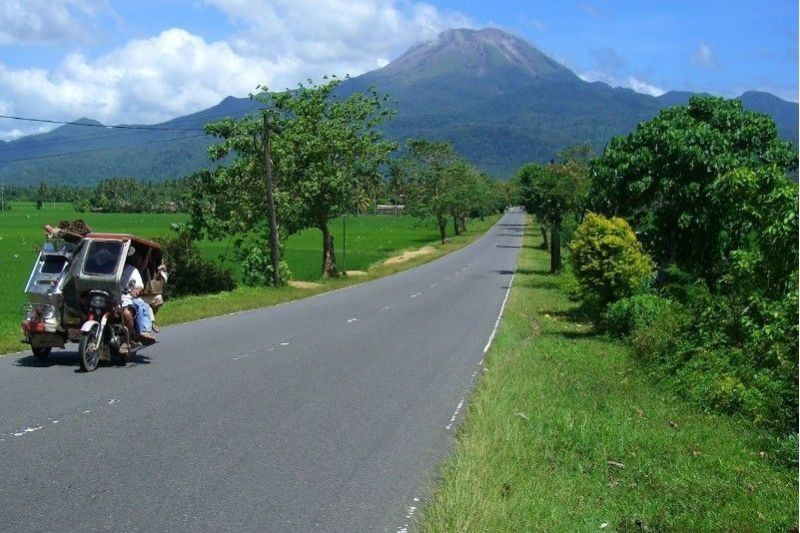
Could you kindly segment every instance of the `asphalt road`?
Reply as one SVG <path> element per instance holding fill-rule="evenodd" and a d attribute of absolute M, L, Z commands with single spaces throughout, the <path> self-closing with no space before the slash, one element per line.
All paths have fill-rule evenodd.
<path fill-rule="evenodd" d="M 454 426 L 476 375 L 508 290 L 522 242 L 523 213 L 511 212 L 474 244 L 418 268 L 336 292 L 278 306 L 164 328 L 158 344 L 144 350 L 127 366 L 102 366 L 90 374 L 79 373 L 76 352 L 54 350 L 47 363 L 38 365 L 28 353 L 0 357 L 0 530 L 92 531 L 96 530 L 191 531 L 401 531 L 409 525 L 436 477 L 436 466 L 452 448 Z"/>

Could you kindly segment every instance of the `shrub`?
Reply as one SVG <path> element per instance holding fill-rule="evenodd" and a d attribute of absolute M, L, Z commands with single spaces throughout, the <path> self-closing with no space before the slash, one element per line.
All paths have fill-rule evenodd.
<path fill-rule="evenodd" d="M 642 251 L 642 247 L 627 222 L 620 218 L 609 218 L 589 212 L 576 230 L 570 245 L 571 259 L 574 273 L 580 285 L 584 301 L 591 306 L 602 309 L 609 303 L 631 295 L 643 288 L 651 278 L 654 265 L 651 259 Z"/>
<path fill-rule="evenodd" d="M 261 247 L 254 244 L 246 254 L 242 263 L 242 281 L 245 285 L 252 286 L 273 286 L 273 269 L 272 260 L 270 254 Z M 285 281 L 291 279 L 291 272 L 286 261 L 280 261 L 279 266 L 279 272 L 281 280 Z"/>
<path fill-rule="evenodd" d="M 170 273 L 169 281 L 165 286 L 165 296 L 177 296 L 209 294 L 232 290 L 237 286 L 233 273 L 229 270 L 221 267 L 215 263 L 202 257 L 194 241 L 186 233 L 182 233 L 177 236 L 157 239 L 162 245 L 165 262 Z"/>
<path fill-rule="evenodd" d="M 663 314 L 673 310 L 676 304 L 671 300 L 653 294 L 643 293 L 624 298 L 610 304 L 603 314 L 601 325 L 604 330 L 617 336 L 625 336 L 637 329 L 648 328 L 661 319 Z"/>

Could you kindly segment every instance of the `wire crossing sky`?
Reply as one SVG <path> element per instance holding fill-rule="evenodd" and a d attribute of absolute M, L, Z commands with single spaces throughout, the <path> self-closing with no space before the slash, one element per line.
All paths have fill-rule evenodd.
<path fill-rule="evenodd" d="M 70 122 L 86 117 L 107 124 L 155 124 L 213 106 L 227 96 L 247 97 L 260 84 L 278 90 L 329 74 L 354 76 L 381 67 L 417 43 L 435 38 L 440 31 L 454 27 L 498 27 L 524 38 L 587 81 L 600 81 L 655 96 L 674 89 L 735 97 L 748 90 L 768 91 L 786 100 L 798 100 L 798 1 L 772 0 L 576 1 L 358 0 L 146 0 L 135 2 L 116 0 L 3 0 L 0 4 L 0 115 Z M 53 129 L 53 124 L 0 119 L 0 141 Z"/>

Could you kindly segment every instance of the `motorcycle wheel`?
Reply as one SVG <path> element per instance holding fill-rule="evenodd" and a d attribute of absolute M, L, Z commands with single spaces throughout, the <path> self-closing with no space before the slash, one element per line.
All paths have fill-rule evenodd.
<path fill-rule="evenodd" d="M 49 355 L 51 351 L 51 347 L 42 347 L 36 348 L 35 346 L 32 350 L 34 357 L 38 360 L 45 360 Z"/>
<path fill-rule="evenodd" d="M 92 372 L 97 368 L 102 352 L 102 347 L 98 345 L 99 329 L 99 325 L 95 325 L 89 332 L 82 333 L 79 345 L 80 366 L 83 371 L 88 372 Z"/>

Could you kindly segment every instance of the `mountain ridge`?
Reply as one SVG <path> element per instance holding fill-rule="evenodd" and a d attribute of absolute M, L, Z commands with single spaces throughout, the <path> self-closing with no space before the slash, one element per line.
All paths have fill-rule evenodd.
<path fill-rule="evenodd" d="M 686 103 L 694 93 L 673 90 L 657 98 L 599 82 L 587 82 L 522 39 L 497 29 L 452 29 L 441 33 L 437 39 L 412 47 L 385 67 L 342 81 L 338 93 L 341 97 L 374 86 L 397 101 L 397 115 L 383 127 L 387 137 L 400 141 L 416 137 L 450 141 L 473 164 L 497 177 L 508 177 L 522 164 L 529 161 L 547 161 L 558 151 L 570 145 L 589 141 L 598 153 L 613 136 L 630 133 L 640 121 L 651 119 L 662 108 Z M 229 116 L 238 117 L 261 108 L 261 104 L 250 99 L 228 96 L 212 107 L 137 130 L 94 128 L 70 124 L 45 133 L 0 143 L 0 177 L 24 185 L 44 180 L 53 183 L 93 183 L 104 177 L 128 176 L 154 180 L 178 177 L 213 165 L 205 156 L 205 147 L 215 141 L 200 134 L 203 124 Z M 749 91 L 740 96 L 746 108 L 772 115 L 783 138 L 790 138 L 797 145 L 797 105 L 765 92 Z M 163 129 L 195 131 L 157 131 Z"/>

